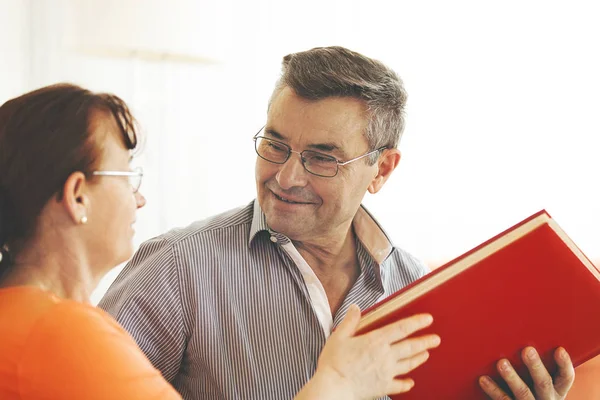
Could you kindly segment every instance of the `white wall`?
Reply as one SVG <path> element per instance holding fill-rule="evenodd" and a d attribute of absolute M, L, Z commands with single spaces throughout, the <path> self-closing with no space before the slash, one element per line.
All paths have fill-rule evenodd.
<path fill-rule="evenodd" d="M 24 0 L 0 0 L 0 102 L 20 94 L 26 86 L 30 71 L 29 52 L 30 36 L 29 13 L 30 9 L 28 1 Z"/>
<path fill-rule="evenodd" d="M 266 103 L 279 72 L 282 55 L 322 45 L 341 44 L 386 62 L 403 77 L 409 94 L 407 130 L 400 146 L 404 156 L 399 168 L 381 193 L 364 201 L 382 221 L 396 243 L 433 264 L 448 260 L 541 208 L 546 208 L 592 259 L 600 259 L 600 198 L 598 188 L 600 136 L 600 88 L 597 11 L 592 2 L 508 1 L 493 3 L 472 0 L 403 2 L 378 0 L 369 1 L 309 0 L 300 3 L 271 0 L 246 1 L 119 1 L 31 0 L 29 30 L 14 21 L 27 17 L 27 2 L 1 0 L 2 7 L 0 33 L 18 31 L 19 40 L 30 45 L 21 47 L 0 41 L 18 54 L 6 61 L 3 50 L 0 92 L 7 99 L 12 93 L 65 79 L 99 90 L 114 91 L 131 104 L 148 137 L 139 161 L 147 171 L 142 189 L 150 201 L 139 217 L 137 243 L 161 232 L 248 202 L 254 195 L 252 134 L 265 122 Z M 6 18 L 5 9 L 19 16 Z M 102 284 L 101 293 L 112 276 Z"/>

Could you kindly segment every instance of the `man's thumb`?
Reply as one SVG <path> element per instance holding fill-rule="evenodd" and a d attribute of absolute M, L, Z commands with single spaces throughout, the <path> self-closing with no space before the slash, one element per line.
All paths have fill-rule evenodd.
<path fill-rule="evenodd" d="M 360 308 L 356 304 L 352 304 L 348 309 L 347 313 L 342 321 L 335 330 L 340 334 L 347 337 L 353 336 L 356 331 L 361 315 Z"/>

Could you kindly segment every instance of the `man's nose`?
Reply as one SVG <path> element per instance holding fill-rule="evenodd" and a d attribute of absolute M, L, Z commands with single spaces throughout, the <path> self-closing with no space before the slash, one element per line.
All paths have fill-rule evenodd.
<path fill-rule="evenodd" d="M 279 171 L 276 176 L 277 182 L 282 189 L 287 190 L 293 187 L 302 187 L 306 186 L 308 177 L 308 172 L 306 171 L 302 162 L 301 154 L 298 152 L 292 151 L 287 161 L 279 167 Z"/>

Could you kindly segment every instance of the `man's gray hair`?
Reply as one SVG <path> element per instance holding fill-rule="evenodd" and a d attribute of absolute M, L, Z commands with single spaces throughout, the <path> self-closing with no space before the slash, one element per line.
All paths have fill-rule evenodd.
<path fill-rule="evenodd" d="M 285 56 L 282 63 L 282 75 L 277 83 L 271 99 L 285 87 L 290 87 L 297 95 L 310 100 L 317 100 L 329 97 L 353 97 L 364 101 L 369 117 L 369 121 L 365 134 L 371 151 L 382 147 L 393 148 L 397 147 L 405 125 L 405 107 L 407 95 L 401 79 L 395 72 L 379 61 L 367 57 L 342 47 L 333 47 L 321 47 Z M 371 158 L 371 163 L 376 161 L 378 154 Z"/>

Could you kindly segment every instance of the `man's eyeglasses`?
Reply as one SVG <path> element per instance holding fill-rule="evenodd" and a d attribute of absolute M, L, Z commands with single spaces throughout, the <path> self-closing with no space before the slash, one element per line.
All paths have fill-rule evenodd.
<path fill-rule="evenodd" d="M 340 166 L 346 165 L 363 158 L 381 151 L 387 147 L 382 147 L 346 161 L 341 161 L 330 155 L 310 150 L 306 150 L 299 152 L 292 150 L 290 146 L 282 142 L 265 137 L 260 135 L 264 127 L 253 137 L 255 144 L 255 149 L 258 156 L 267 161 L 277 164 L 284 164 L 289 158 L 292 152 L 298 154 L 306 171 L 314 175 L 322 177 L 333 177 L 337 175 Z"/>
<path fill-rule="evenodd" d="M 134 193 L 138 191 L 142 183 L 143 171 L 141 167 L 137 167 L 131 171 L 93 171 L 91 174 L 95 176 L 106 176 L 127 177 Z"/>

